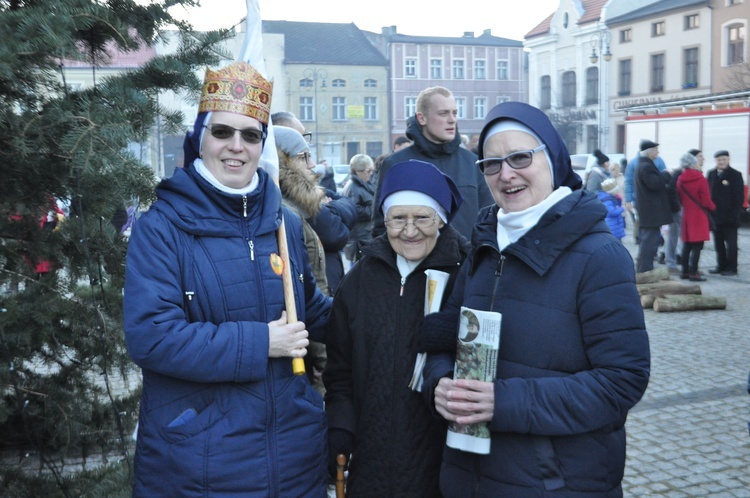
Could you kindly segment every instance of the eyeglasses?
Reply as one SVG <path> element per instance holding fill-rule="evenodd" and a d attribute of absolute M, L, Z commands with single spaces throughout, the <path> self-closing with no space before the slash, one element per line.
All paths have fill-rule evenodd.
<path fill-rule="evenodd" d="M 228 140 L 234 137 L 235 132 L 240 132 L 240 135 L 243 141 L 250 144 L 258 144 L 266 137 L 266 133 L 260 129 L 252 128 L 239 129 L 223 124 L 212 124 L 203 126 L 208 129 L 213 137 L 219 140 Z"/>
<path fill-rule="evenodd" d="M 411 223 L 415 228 L 424 229 L 432 227 L 436 223 L 437 219 L 436 214 L 431 217 L 419 217 L 412 219 L 398 216 L 384 221 L 385 226 L 393 230 L 398 231 L 405 229 L 408 223 Z"/>
<path fill-rule="evenodd" d="M 307 132 L 302 134 L 303 137 L 308 144 L 311 143 L 312 139 L 312 132 Z"/>
<path fill-rule="evenodd" d="M 303 160 L 306 164 L 310 162 L 311 158 L 311 155 L 309 151 L 308 151 L 297 154 L 296 157 L 297 157 Z"/>
<path fill-rule="evenodd" d="M 370 169 L 366 169 L 365 168 L 364 173 L 371 174 L 375 172 L 374 168 L 368 168 Z"/>
<path fill-rule="evenodd" d="M 493 157 L 475 161 L 483 175 L 488 176 L 495 175 L 501 171 L 503 162 L 505 162 L 513 169 L 522 169 L 527 167 L 532 163 L 533 155 L 538 152 L 546 148 L 546 144 L 543 144 L 536 148 L 529 150 L 515 152 L 504 157 Z"/>

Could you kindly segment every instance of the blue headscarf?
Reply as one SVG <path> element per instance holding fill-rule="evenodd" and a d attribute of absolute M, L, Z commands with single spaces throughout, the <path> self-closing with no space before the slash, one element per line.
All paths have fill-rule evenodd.
<path fill-rule="evenodd" d="M 484 145 L 488 131 L 497 123 L 503 120 L 514 120 L 526 126 L 534 132 L 547 147 L 546 151 L 551 161 L 551 167 L 553 175 L 553 185 L 555 190 L 561 186 L 566 186 L 574 190 L 580 189 L 582 185 L 581 178 L 572 170 L 570 155 L 561 137 L 545 113 L 537 108 L 521 102 L 505 102 L 494 107 L 488 114 L 479 137 L 478 146 L 478 155 L 480 160 L 484 158 Z"/>

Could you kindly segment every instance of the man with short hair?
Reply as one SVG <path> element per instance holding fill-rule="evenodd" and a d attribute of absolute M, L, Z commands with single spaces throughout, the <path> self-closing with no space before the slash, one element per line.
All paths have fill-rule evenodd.
<path fill-rule="evenodd" d="M 488 187 L 476 163 L 477 155 L 459 145 L 462 143 L 457 124 L 457 105 L 452 93 L 446 88 L 437 86 L 425 89 L 418 96 L 416 106 L 416 114 L 408 119 L 407 124 L 406 136 L 413 141 L 412 145 L 393 153 L 384 160 L 381 166 L 374 204 L 378 205 L 382 180 L 393 165 L 413 159 L 430 162 L 455 182 L 464 200 L 450 224 L 466 238 L 470 240 L 473 227 L 480 209 L 494 202 Z M 374 208 L 372 236 L 375 237 L 385 232 L 382 213 Z"/>
<path fill-rule="evenodd" d="M 405 136 L 401 135 L 394 140 L 393 144 L 393 148 L 392 152 L 396 152 L 402 149 L 412 145 L 411 140 Z"/>
<path fill-rule="evenodd" d="M 708 182 L 712 201 L 716 204 L 716 209 L 713 213 L 715 223 L 714 242 L 717 259 L 717 266 L 708 272 L 727 276 L 736 276 L 738 271 L 737 261 L 738 255 L 738 231 L 744 198 L 744 182 L 741 173 L 730 166 L 730 158 L 728 150 L 719 150 L 714 155 L 716 167 L 708 172 Z"/>
<path fill-rule="evenodd" d="M 658 156 L 658 144 L 649 140 L 643 140 L 640 145 L 640 158 L 634 175 L 635 195 L 636 208 L 639 216 L 639 243 L 636 272 L 640 273 L 652 270 L 654 266 L 654 259 L 662 240 L 660 227 L 673 222 L 673 214 L 671 210 L 667 193 L 667 185 L 672 177 L 668 171 L 659 171 L 653 160 Z"/>

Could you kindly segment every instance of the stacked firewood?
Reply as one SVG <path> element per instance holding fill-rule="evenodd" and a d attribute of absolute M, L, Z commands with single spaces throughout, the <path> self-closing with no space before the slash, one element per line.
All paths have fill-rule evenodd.
<path fill-rule="evenodd" d="M 636 274 L 636 282 L 643 309 L 652 309 L 657 312 L 691 311 L 700 310 L 721 310 L 726 309 L 727 302 L 725 297 L 720 297 L 703 295 L 700 284 L 692 283 L 687 284 L 671 280 L 670 275 L 666 267 L 660 267 L 653 270 Z"/>

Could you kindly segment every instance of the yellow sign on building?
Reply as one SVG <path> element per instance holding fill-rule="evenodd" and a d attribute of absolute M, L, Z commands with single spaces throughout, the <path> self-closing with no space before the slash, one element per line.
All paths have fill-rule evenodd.
<path fill-rule="evenodd" d="M 360 118 L 360 119 L 364 118 L 364 106 L 360 105 L 349 105 L 347 108 L 347 116 L 349 119 L 356 118 Z"/>

